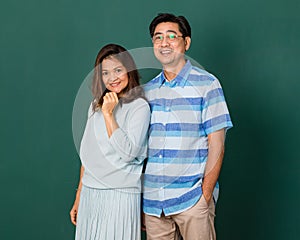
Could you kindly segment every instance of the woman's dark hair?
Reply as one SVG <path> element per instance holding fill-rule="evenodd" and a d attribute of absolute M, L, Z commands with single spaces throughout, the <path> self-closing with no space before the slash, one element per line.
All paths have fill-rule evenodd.
<path fill-rule="evenodd" d="M 166 22 L 170 22 L 177 23 L 179 27 L 179 31 L 182 33 L 183 37 L 191 37 L 191 28 L 189 23 L 185 17 L 183 16 L 176 16 L 172 14 L 168 13 L 159 13 L 152 21 L 149 26 L 149 30 L 150 32 L 151 38 L 153 37 L 156 26 L 161 23 Z"/>
<path fill-rule="evenodd" d="M 128 77 L 128 85 L 121 91 L 124 95 L 120 101 L 122 103 L 128 103 L 140 97 L 144 98 L 144 94 L 139 82 L 140 76 L 137 70 L 136 65 L 132 57 L 127 50 L 123 47 L 119 45 L 113 44 L 108 44 L 101 49 L 98 54 L 95 61 L 94 72 L 92 84 L 92 94 L 94 98 L 92 107 L 94 112 L 100 107 L 102 107 L 103 103 L 103 98 L 107 92 L 109 92 L 104 83 L 102 77 L 102 64 L 103 60 L 109 57 L 113 57 L 122 63 L 122 64 L 126 69 Z"/>

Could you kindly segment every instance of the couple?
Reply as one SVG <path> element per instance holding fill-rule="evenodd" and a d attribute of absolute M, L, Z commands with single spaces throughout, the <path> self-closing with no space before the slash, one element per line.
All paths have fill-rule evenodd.
<path fill-rule="evenodd" d="M 218 81 L 213 75 L 192 65 L 184 56 L 191 43 L 191 27 L 184 17 L 171 14 L 160 14 L 154 18 L 149 27 L 154 49 L 154 55 L 161 62 L 163 69 L 159 75 L 145 85 L 143 90 L 139 86 L 139 76 L 133 59 L 123 47 L 113 44 L 107 45 L 100 50 L 96 59 L 92 90 L 94 98 L 89 109 L 85 131 L 81 142 L 80 155 L 82 164 L 78 189 L 73 207 L 70 212 L 71 220 L 76 226 L 76 240 L 112 240 L 139 240 L 141 223 L 140 213 L 141 199 L 141 176 L 144 159 L 148 158 L 143 183 L 143 211 L 145 215 L 145 224 L 148 240 L 180 239 L 191 240 L 201 239 L 206 240 L 216 239 L 214 225 L 215 204 L 218 196 L 218 179 L 224 153 L 224 143 L 226 130 L 232 126 L 222 89 Z"/>

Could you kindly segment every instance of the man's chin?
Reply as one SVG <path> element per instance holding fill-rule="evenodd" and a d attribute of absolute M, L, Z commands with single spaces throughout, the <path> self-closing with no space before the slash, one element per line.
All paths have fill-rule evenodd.
<path fill-rule="evenodd" d="M 160 58 L 159 60 L 160 62 L 163 66 L 172 64 L 173 60 L 174 59 L 166 58 Z"/>

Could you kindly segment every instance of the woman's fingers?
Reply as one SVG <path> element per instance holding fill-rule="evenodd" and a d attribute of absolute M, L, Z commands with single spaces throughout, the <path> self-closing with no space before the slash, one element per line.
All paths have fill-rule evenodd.
<path fill-rule="evenodd" d="M 103 99 L 104 100 L 103 103 L 102 109 L 103 113 L 113 114 L 112 113 L 113 111 L 118 102 L 118 97 L 116 93 L 114 92 L 110 92 L 106 93 Z"/>
<path fill-rule="evenodd" d="M 70 212 L 71 223 L 72 222 L 75 226 L 76 224 L 77 210 L 73 207 Z"/>
<path fill-rule="evenodd" d="M 114 101 L 117 102 L 118 102 L 118 97 L 116 93 L 115 92 L 111 92 L 111 96 Z"/>
<path fill-rule="evenodd" d="M 107 100 L 109 102 L 118 102 L 118 97 L 116 93 L 114 92 L 110 92 L 106 93 L 106 95 L 104 96 L 104 100 Z"/>

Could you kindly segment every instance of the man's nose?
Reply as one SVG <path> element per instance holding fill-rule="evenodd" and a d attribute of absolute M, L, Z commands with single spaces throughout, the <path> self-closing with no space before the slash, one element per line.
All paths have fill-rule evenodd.
<path fill-rule="evenodd" d="M 164 36 L 161 43 L 161 46 L 168 46 L 169 44 L 169 42 L 167 36 Z"/>

